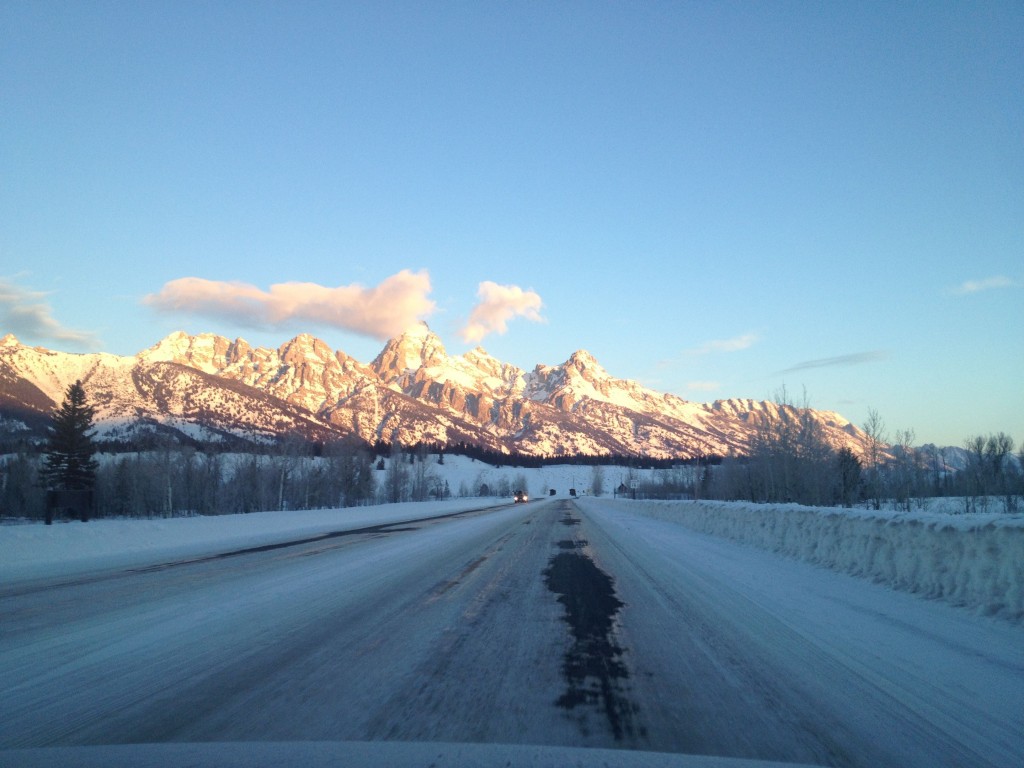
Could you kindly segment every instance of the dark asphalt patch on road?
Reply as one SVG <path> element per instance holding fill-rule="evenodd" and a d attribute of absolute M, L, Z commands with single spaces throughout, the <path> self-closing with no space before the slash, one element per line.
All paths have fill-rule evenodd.
<path fill-rule="evenodd" d="M 578 542 L 561 541 L 558 545 L 563 551 L 553 556 L 544 574 L 549 590 L 557 595 L 565 610 L 565 619 L 574 641 L 564 657 L 563 671 L 568 690 L 555 702 L 560 707 L 569 711 L 581 706 L 593 707 L 603 714 L 616 741 L 638 735 L 633 719 L 637 708 L 627 697 L 622 683 L 630 676 L 622 659 L 623 651 L 614 638 L 614 618 L 624 604 L 617 598 L 612 579 L 587 556 L 578 550 Z"/>
<path fill-rule="evenodd" d="M 579 550 L 587 545 L 587 540 L 562 540 L 556 543 L 560 549 L 572 551 Z"/>

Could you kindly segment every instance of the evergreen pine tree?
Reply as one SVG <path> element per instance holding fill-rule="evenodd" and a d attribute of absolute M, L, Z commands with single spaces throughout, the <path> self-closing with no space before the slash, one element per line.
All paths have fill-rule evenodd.
<path fill-rule="evenodd" d="M 93 456 L 95 450 L 92 431 L 95 408 L 87 403 L 85 391 L 80 380 L 68 387 L 63 404 L 52 413 L 49 439 L 41 473 L 44 482 L 50 490 L 91 490 L 95 484 L 97 462 Z"/>

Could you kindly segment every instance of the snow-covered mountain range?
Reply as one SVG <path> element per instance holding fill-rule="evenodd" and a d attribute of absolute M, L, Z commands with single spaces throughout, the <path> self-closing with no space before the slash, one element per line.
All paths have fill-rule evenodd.
<path fill-rule="evenodd" d="M 25 346 L 9 335 L 0 340 L 0 414 L 9 424 L 38 424 L 62 398 L 68 385 L 80 379 L 96 409 L 100 437 L 130 436 L 137 429 L 168 428 L 201 440 L 267 440 L 290 432 L 321 441 L 356 434 L 362 439 L 411 445 L 420 441 L 450 444 L 462 442 L 502 452 L 530 455 L 592 454 L 638 454 L 661 458 L 745 452 L 751 432 L 761 420 L 803 410 L 766 401 L 735 399 L 698 404 L 612 376 L 587 352 L 580 349 L 559 365 L 538 365 L 530 372 L 497 360 L 479 347 L 461 355 L 449 355 L 437 336 L 423 323 L 388 341 L 374 360 L 366 365 L 304 333 L 275 349 L 253 347 L 241 339 L 175 333 L 135 356 L 66 353 Z M 833 446 L 847 445 L 860 453 L 865 435 L 836 412 L 809 410 Z"/>

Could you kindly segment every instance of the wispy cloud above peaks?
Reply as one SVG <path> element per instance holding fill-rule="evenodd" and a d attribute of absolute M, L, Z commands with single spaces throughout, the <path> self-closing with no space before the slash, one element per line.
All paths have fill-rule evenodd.
<path fill-rule="evenodd" d="M 687 350 L 685 354 L 690 355 L 704 355 L 719 352 L 731 352 L 740 351 L 749 348 L 759 340 L 759 336 L 754 333 L 747 333 L 729 339 L 715 340 L 708 341 L 697 347 Z"/>
<path fill-rule="evenodd" d="M 474 307 L 466 324 L 459 332 L 462 339 L 468 343 L 478 342 L 491 333 L 496 332 L 502 334 L 506 332 L 508 321 L 516 317 L 524 317 L 534 322 L 545 322 L 540 313 L 543 306 L 542 298 L 534 290 L 526 290 L 514 285 L 500 285 L 491 281 L 484 281 L 479 284 L 477 295 L 479 300 Z"/>
<path fill-rule="evenodd" d="M 1018 287 L 1021 285 L 1018 281 L 1005 276 L 995 276 L 987 278 L 967 281 L 956 287 L 953 292 L 958 295 L 965 295 L 972 294 L 994 289 Z"/>
<path fill-rule="evenodd" d="M 159 293 L 146 296 L 143 303 L 163 312 L 181 312 L 224 319 L 258 329 L 273 328 L 305 322 L 335 327 L 381 340 L 393 337 L 433 313 L 436 303 L 428 298 L 431 288 L 429 274 L 424 270 L 417 272 L 403 270 L 370 288 L 357 284 L 334 287 L 327 287 L 312 283 L 289 282 L 271 285 L 268 291 L 243 282 L 213 281 L 195 277 L 182 278 L 166 283 Z"/>
<path fill-rule="evenodd" d="M 53 317 L 50 305 L 44 300 L 47 294 L 26 289 L 0 277 L 0 334 L 12 333 L 24 341 L 36 342 L 41 341 L 62 341 L 88 349 L 99 349 L 99 340 L 93 333 L 69 328 L 63 325 Z"/>
<path fill-rule="evenodd" d="M 868 351 L 838 356 L 811 360 L 801 362 L 777 372 L 776 375 L 796 372 L 815 368 L 849 366 L 880 361 L 889 358 L 889 353 L 883 350 Z"/>

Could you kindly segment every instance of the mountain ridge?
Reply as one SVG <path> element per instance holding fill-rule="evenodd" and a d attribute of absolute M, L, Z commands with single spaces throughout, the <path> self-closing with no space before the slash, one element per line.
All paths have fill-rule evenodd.
<path fill-rule="evenodd" d="M 555 365 L 537 364 L 530 372 L 496 359 L 479 346 L 461 355 L 449 355 L 440 339 L 423 322 L 388 341 L 370 364 L 361 362 L 310 334 L 300 334 L 273 349 L 208 333 L 191 336 L 178 330 L 134 356 L 67 353 L 23 345 L 11 334 L 0 339 L 0 415 L 12 420 L 43 416 L 62 400 L 67 385 L 81 379 L 96 407 L 99 435 L 115 437 L 147 425 L 203 439 L 273 440 L 291 431 L 313 440 L 330 440 L 355 435 L 367 442 L 469 444 L 495 451 L 535 456 L 579 454 L 645 455 L 655 458 L 688 458 L 698 455 L 744 453 L 755 428 L 766 419 L 807 414 L 819 424 L 828 443 L 863 453 L 865 434 L 837 413 L 740 398 L 697 403 L 612 376 L 587 350 L 576 350 L 565 362 Z"/>

